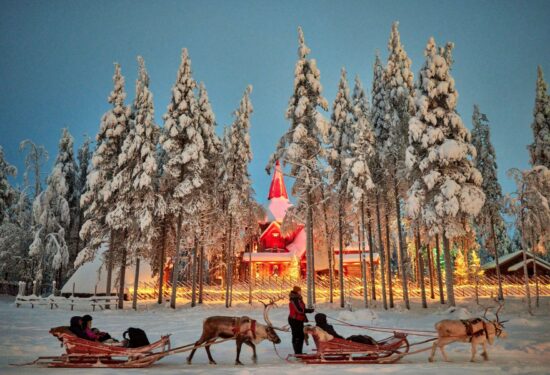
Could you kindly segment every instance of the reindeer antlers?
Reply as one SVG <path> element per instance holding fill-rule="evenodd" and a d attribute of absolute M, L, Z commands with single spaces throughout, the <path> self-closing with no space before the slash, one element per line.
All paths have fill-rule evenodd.
<path fill-rule="evenodd" d="M 276 306 L 276 302 L 282 299 L 282 297 L 277 298 L 279 299 L 270 299 L 269 303 L 266 303 L 262 301 L 260 301 L 264 306 L 264 314 L 263 312 L 264 319 L 267 325 L 272 328 L 278 330 L 288 332 L 289 330 L 288 326 L 280 327 L 275 327 L 271 322 L 268 316 L 269 311 L 272 307 Z"/>
<path fill-rule="evenodd" d="M 504 307 L 504 302 L 501 303 L 500 301 L 495 298 L 494 301 L 495 299 L 495 301 L 499 306 L 496 312 L 495 313 L 496 319 L 497 317 L 497 322 L 501 322 L 498 315 L 499 311 Z"/>

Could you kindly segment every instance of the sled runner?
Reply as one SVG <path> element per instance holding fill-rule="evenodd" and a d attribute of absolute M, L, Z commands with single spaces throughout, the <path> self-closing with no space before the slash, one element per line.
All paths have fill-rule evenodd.
<path fill-rule="evenodd" d="M 35 364 L 49 367 L 64 368 L 136 368 L 147 367 L 165 356 L 164 354 L 170 350 L 170 335 L 162 336 L 161 339 L 148 345 L 136 348 L 130 348 L 105 344 L 80 338 L 71 333 L 66 330 L 53 329 L 49 332 L 56 337 L 62 342 L 62 346 L 65 347 L 66 353 L 59 356 L 41 357 L 34 361 L 25 365 Z"/>
<path fill-rule="evenodd" d="M 311 354 L 289 355 L 290 359 L 293 357 L 302 362 L 309 364 L 347 364 L 392 363 L 402 358 L 403 354 L 409 352 L 409 344 L 406 333 L 394 332 L 394 335 L 378 342 L 374 345 L 359 343 L 343 339 L 335 338 L 331 340 L 322 342 L 317 335 L 312 335 L 316 346 L 316 352 Z"/>

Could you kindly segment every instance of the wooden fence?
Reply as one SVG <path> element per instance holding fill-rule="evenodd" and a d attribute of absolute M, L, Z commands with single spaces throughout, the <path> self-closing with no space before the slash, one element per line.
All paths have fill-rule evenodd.
<path fill-rule="evenodd" d="M 286 298 L 293 286 L 298 285 L 305 291 L 306 287 L 305 280 L 299 280 L 282 277 L 272 277 L 255 280 L 251 287 L 248 282 L 234 282 L 232 290 L 232 303 L 248 302 L 250 297 L 254 301 L 282 298 Z M 454 286 L 455 297 L 475 298 L 476 293 L 476 287 L 479 297 L 496 297 L 498 292 L 498 283 L 497 278 L 484 276 L 479 279 L 478 283 L 472 282 L 467 284 Z M 502 280 L 503 296 L 525 296 L 525 289 L 523 277 L 504 276 Z M 363 299 L 363 290 L 361 278 L 355 277 L 346 277 L 344 284 L 345 300 Z M 203 302 L 220 303 L 225 301 L 225 287 L 220 285 L 208 285 L 204 284 L 202 297 Z M 138 289 L 138 299 L 143 300 L 158 299 L 158 283 L 140 282 Z M 316 277 L 316 302 L 324 302 L 329 300 L 329 281 L 327 277 Z M 191 302 L 192 287 L 190 282 L 178 282 L 177 299 L 182 302 Z M 539 295 L 544 296 L 550 296 L 550 276 L 538 276 Z M 401 280 L 395 277 L 392 281 L 393 285 L 393 297 L 396 301 L 402 299 Z M 417 284 L 409 282 L 409 296 L 413 298 L 420 298 L 421 291 Z M 334 280 L 333 289 L 333 295 L 334 301 L 338 301 L 340 297 L 338 280 Z M 531 278 L 530 283 L 531 296 L 535 296 L 536 279 Z M 425 279 L 426 296 L 430 299 L 431 290 L 429 280 Z M 171 285 L 165 285 L 164 294 L 165 299 L 170 299 Z M 381 287 L 378 279 L 376 285 L 377 300 L 381 300 Z M 439 296 L 438 284 L 436 280 L 433 287 L 435 298 Z M 369 282 L 368 288 L 369 300 L 371 297 L 371 287 Z M 443 291 L 446 296 L 445 284 L 443 281 Z M 198 301 L 198 285 L 197 287 L 197 303 Z"/>

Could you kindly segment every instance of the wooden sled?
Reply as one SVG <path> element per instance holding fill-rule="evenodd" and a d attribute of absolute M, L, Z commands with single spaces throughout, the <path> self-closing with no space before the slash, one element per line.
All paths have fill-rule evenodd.
<path fill-rule="evenodd" d="M 320 342 L 318 336 L 312 335 L 314 339 L 316 347 L 316 352 L 311 354 L 291 355 L 288 357 L 293 357 L 306 364 L 358 364 L 381 363 L 393 363 L 400 359 L 404 353 L 408 353 L 410 347 L 406 334 L 394 331 L 394 335 L 378 342 L 374 345 L 365 344 L 337 338 L 324 342 Z"/>
<path fill-rule="evenodd" d="M 34 361 L 23 365 L 44 365 L 48 367 L 65 368 L 138 368 L 147 367 L 165 356 L 170 349 L 170 335 L 162 336 L 160 340 L 154 342 L 149 345 L 137 348 L 130 348 L 105 344 L 100 342 L 96 342 L 83 339 L 76 336 L 69 331 L 62 329 L 58 328 L 50 330 L 50 333 L 59 339 L 67 352 L 59 356 L 41 357 Z"/>

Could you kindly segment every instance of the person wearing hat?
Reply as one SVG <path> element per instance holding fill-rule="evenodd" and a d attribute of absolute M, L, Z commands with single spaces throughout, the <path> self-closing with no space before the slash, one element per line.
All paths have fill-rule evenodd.
<path fill-rule="evenodd" d="M 304 338 L 304 323 L 308 321 L 306 314 L 314 312 L 314 309 L 307 309 L 303 301 L 301 293 L 301 288 L 298 286 L 294 286 L 289 296 L 289 314 L 288 321 L 291 328 L 292 338 L 292 343 L 295 354 L 302 354 Z"/>

